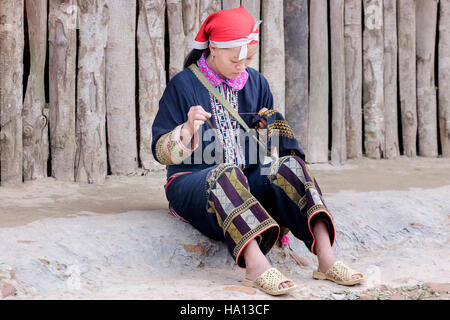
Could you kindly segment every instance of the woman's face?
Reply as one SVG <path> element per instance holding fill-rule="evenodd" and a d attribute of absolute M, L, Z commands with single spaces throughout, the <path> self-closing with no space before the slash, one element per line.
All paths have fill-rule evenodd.
<path fill-rule="evenodd" d="M 249 44 L 247 50 L 247 57 L 241 60 L 238 59 L 240 52 L 241 47 L 231 48 L 218 48 L 210 45 L 210 51 L 211 53 L 209 58 L 212 59 L 212 66 L 216 72 L 229 79 L 233 79 L 239 76 L 251 62 L 254 57 L 256 53 L 258 48 L 258 44 Z"/>

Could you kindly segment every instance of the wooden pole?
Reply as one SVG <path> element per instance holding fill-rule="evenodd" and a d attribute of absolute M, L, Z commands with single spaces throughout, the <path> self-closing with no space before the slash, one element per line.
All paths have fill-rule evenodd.
<path fill-rule="evenodd" d="M 327 0 L 315 0 L 310 2 L 310 73 L 309 102 L 310 110 L 308 118 L 308 148 L 307 146 L 308 153 L 306 159 L 309 163 L 328 162 L 328 139 L 329 131 L 328 126 L 329 114 L 328 110 L 329 100 L 328 50 L 328 30 L 327 7 Z"/>
<path fill-rule="evenodd" d="M 106 100 L 108 144 L 109 166 L 112 174 L 129 174 L 135 172 L 138 166 L 137 153 L 136 124 L 136 56 L 135 52 L 136 40 L 136 2 L 127 0 L 115 0 L 108 3 L 110 18 L 108 25 L 108 37 L 106 55 Z"/>
<path fill-rule="evenodd" d="M 199 5 L 199 13 L 200 25 L 204 22 L 209 15 L 222 9 L 222 0 L 200 0 Z"/>
<path fill-rule="evenodd" d="M 440 7 L 439 32 L 439 103 L 439 117 L 440 137 L 442 149 L 442 157 L 450 157 L 450 0 L 440 0 Z"/>
<path fill-rule="evenodd" d="M 159 100 L 163 93 L 166 84 L 165 61 L 164 43 L 165 27 L 165 0 L 139 0 L 139 15 L 137 31 L 139 70 L 139 110 L 140 132 L 140 159 L 143 169 L 151 171 L 164 169 L 165 167 L 157 162 L 153 157 L 151 149 L 152 133 L 152 125 L 159 107 Z"/>
<path fill-rule="evenodd" d="M 259 21 L 260 19 L 261 4 L 260 0 L 242 0 L 241 3 L 253 17 L 255 21 Z M 259 46 L 258 50 L 249 66 L 257 70 L 260 70 L 260 52 L 261 46 Z M 261 30 L 261 25 L 260 27 L 260 32 Z"/>
<path fill-rule="evenodd" d="M 31 0 L 25 1 L 27 15 L 31 63 L 30 64 L 30 70 L 23 108 L 23 172 L 24 180 L 34 180 L 40 178 L 47 177 L 47 163 L 49 155 L 48 118 L 48 109 L 46 104 L 44 79 L 45 75 L 45 66 L 47 47 L 47 1 Z"/>
<path fill-rule="evenodd" d="M 222 0 L 222 9 L 229 9 L 238 8 L 240 5 L 241 0 Z"/>
<path fill-rule="evenodd" d="M 178 73 L 183 70 L 184 56 L 186 51 L 185 48 L 180 49 L 180 45 L 184 47 L 185 43 L 185 37 L 183 23 L 182 5 L 180 1 L 174 0 L 167 0 L 167 12 L 170 50 L 169 51 L 169 77 L 170 79 Z"/>
<path fill-rule="evenodd" d="M 79 32 L 78 79 L 76 126 L 77 146 L 75 169 L 76 182 L 96 183 L 100 184 L 104 183 L 107 175 L 106 127 L 105 74 L 105 53 L 107 41 L 109 14 L 106 0 L 78 1 L 80 13 Z"/>
<path fill-rule="evenodd" d="M 286 105 L 285 110 L 286 116 L 296 136 L 300 146 L 307 155 L 307 137 L 308 115 L 309 110 L 308 103 L 308 86 L 309 82 L 308 75 L 308 40 L 309 36 L 308 19 L 308 0 L 291 0 L 289 1 L 284 1 L 284 26 L 285 46 L 286 84 Z"/>
<path fill-rule="evenodd" d="M 363 36 L 363 66 L 364 70 L 363 79 L 363 98 L 364 120 L 364 143 L 366 156 L 372 158 L 379 159 L 383 156 L 385 143 L 384 140 L 384 77 L 383 73 L 384 69 L 383 64 L 384 49 L 383 32 L 383 4 L 381 0 L 364 0 L 365 28 Z"/>
<path fill-rule="evenodd" d="M 398 122 L 398 114 L 397 110 L 398 106 L 397 99 L 398 92 L 397 87 L 397 65 L 398 67 L 397 60 L 398 51 L 397 40 L 397 7 L 396 0 L 384 0 L 383 4 L 384 18 L 384 102 L 385 110 L 384 114 L 385 126 L 385 145 L 384 149 L 385 153 L 385 158 L 391 159 L 399 156 Z"/>
<path fill-rule="evenodd" d="M 360 0 L 345 0 L 344 15 L 345 51 L 345 111 L 346 133 L 346 138 L 347 158 L 358 158 L 362 157 L 362 4 Z"/>
<path fill-rule="evenodd" d="M 75 178 L 74 173 L 76 146 L 75 136 L 76 82 L 76 61 L 77 39 L 76 27 L 77 19 L 77 0 L 50 0 L 49 5 L 49 93 L 50 103 L 49 118 L 51 149 L 51 174 L 55 179 L 65 181 L 74 181 Z"/>
<path fill-rule="evenodd" d="M 262 20 L 263 22 L 261 26 L 261 71 L 268 81 L 274 100 L 274 107 L 285 116 L 285 68 L 284 53 L 285 49 L 284 44 L 283 8 L 283 1 L 262 0 Z"/>
<path fill-rule="evenodd" d="M 183 25 L 185 37 L 184 51 L 184 55 L 183 60 L 192 50 L 193 42 L 200 28 L 199 13 L 200 0 L 183 0 L 182 3 L 182 11 Z"/>
<path fill-rule="evenodd" d="M 0 175 L 1 185 L 6 185 L 20 183 L 23 181 L 23 144 L 22 140 L 23 130 L 22 124 L 23 94 L 23 63 L 24 41 L 24 4 L 23 0 L 17 0 L 15 1 L 0 1 L 0 113 Z"/>
<path fill-rule="evenodd" d="M 206 3 L 199 0 L 186 0 L 182 2 L 175 0 L 167 0 L 167 9 L 170 52 L 169 61 L 169 78 L 171 78 L 181 71 L 183 70 L 184 61 L 185 57 L 189 54 L 192 49 L 193 41 L 200 27 L 199 14 L 199 10 L 211 10 L 211 8 L 200 8 L 201 3 L 205 4 Z M 215 2 L 207 3 L 212 6 Z"/>
<path fill-rule="evenodd" d="M 407 156 L 412 157 L 416 156 L 417 116 L 416 91 L 416 37 L 415 0 L 398 0 L 398 35 L 399 79 L 400 102 L 401 112 L 403 152 Z"/>
<path fill-rule="evenodd" d="M 418 147 L 419 155 L 430 157 L 437 157 L 438 153 L 437 124 L 437 100 L 435 78 L 435 57 L 436 41 L 437 19 L 437 9 L 438 5 L 436 0 L 416 0 L 416 24 L 417 54 L 417 103 L 418 125 Z"/>
<path fill-rule="evenodd" d="M 345 73 L 345 60 L 344 37 L 344 0 L 336 0 L 330 2 L 330 11 L 331 39 L 331 61 L 332 101 L 332 132 L 331 163 L 335 165 L 343 164 L 346 160 L 346 146 L 345 103 L 345 84 L 346 80 Z"/>

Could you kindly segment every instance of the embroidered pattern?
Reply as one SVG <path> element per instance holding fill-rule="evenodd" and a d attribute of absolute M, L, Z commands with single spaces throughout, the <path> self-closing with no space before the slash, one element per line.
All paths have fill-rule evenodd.
<path fill-rule="evenodd" d="M 250 193 L 247 178 L 239 168 L 231 164 L 220 164 L 211 170 L 207 179 L 208 195 L 207 208 L 207 212 L 215 213 L 219 224 L 223 231 L 230 252 L 236 260 L 237 265 L 245 268 L 245 262 L 241 254 L 247 243 L 257 236 L 262 234 L 262 240 L 260 246 L 263 253 L 267 253 L 276 242 L 279 234 L 279 227 L 275 220 L 271 217 L 252 194 Z"/>
<path fill-rule="evenodd" d="M 260 117 L 265 116 L 269 118 L 275 115 L 275 119 L 271 124 L 270 121 L 267 127 L 268 127 L 268 134 L 269 138 L 272 137 L 273 133 L 274 130 L 278 130 L 279 137 L 280 136 L 281 136 L 289 138 L 296 139 L 295 135 L 291 127 L 287 121 L 284 118 L 281 113 L 275 109 L 271 109 L 261 113 Z M 277 117 L 282 119 L 276 120 Z"/>
<path fill-rule="evenodd" d="M 282 136 L 290 138 L 295 139 L 295 135 L 292 129 L 286 120 L 275 120 L 273 123 L 268 125 L 268 129 L 269 131 L 268 136 L 272 138 L 273 132 L 274 130 L 278 130 L 279 137 L 280 136 Z"/>
<path fill-rule="evenodd" d="M 188 148 L 181 141 L 181 129 L 182 125 L 179 125 L 173 130 L 161 136 L 158 140 L 156 144 L 156 153 L 157 161 L 164 165 L 175 165 L 181 163 L 185 159 L 192 154 L 193 151 L 197 148 L 199 144 L 198 139 L 198 135 L 199 134 L 195 133 L 193 139 L 189 144 L 192 147 Z"/>
<path fill-rule="evenodd" d="M 310 173 L 308 168 L 302 159 L 297 156 L 283 156 L 271 165 L 271 173 L 268 178 L 271 184 L 275 185 L 282 189 L 285 193 L 293 202 L 297 204 L 301 212 L 308 219 L 308 226 L 311 234 L 314 240 L 314 235 L 312 231 L 312 219 L 317 215 L 324 217 L 328 223 L 328 228 L 330 239 L 330 243 L 333 244 L 335 237 L 333 218 L 325 204 L 315 179 Z M 314 241 L 310 250 L 314 253 L 315 239 Z"/>
<path fill-rule="evenodd" d="M 220 142 L 224 151 L 225 163 L 230 163 L 238 165 L 245 164 L 245 158 L 243 154 L 243 151 L 239 144 L 239 124 L 235 119 L 231 117 L 229 113 L 212 94 L 209 94 L 214 121 L 219 137 Z M 238 92 L 232 88 L 225 85 L 219 85 L 218 89 L 221 94 L 225 96 L 228 101 L 237 112 L 238 109 Z"/>
<path fill-rule="evenodd" d="M 245 157 L 243 153 L 243 149 L 240 145 L 239 129 L 240 127 L 239 123 L 233 118 L 230 115 L 226 108 L 210 93 L 209 94 L 214 122 L 219 136 L 220 143 L 224 151 L 224 162 L 235 164 L 239 166 L 245 164 Z M 217 88 L 219 92 L 223 95 L 233 108 L 238 112 L 238 91 L 242 89 L 248 78 L 248 73 L 245 71 L 238 77 L 232 80 L 223 78 L 222 76 L 214 72 L 208 65 L 206 59 L 206 53 L 204 53 L 197 63 L 199 69 L 212 85 Z"/>
<path fill-rule="evenodd" d="M 261 113 L 261 117 L 263 115 L 265 115 L 269 117 L 278 112 L 278 111 L 274 109 L 269 109 L 271 110 L 266 110 L 265 112 Z"/>
<path fill-rule="evenodd" d="M 206 52 L 204 52 L 200 58 L 197 63 L 199 69 L 213 86 L 216 87 L 221 84 L 225 83 L 226 85 L 239 91 L 243 88 L 247 81 L 249 76 L 247 71 L 242 72 L 237 78 L 233 79 L 227 79 L 216 73 L 211 69 L 207 63 L 206 56 Z"/>

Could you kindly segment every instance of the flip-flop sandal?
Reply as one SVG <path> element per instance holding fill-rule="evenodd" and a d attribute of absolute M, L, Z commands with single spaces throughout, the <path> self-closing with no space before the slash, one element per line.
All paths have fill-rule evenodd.
<path fill-rule="evenodd" d="M 250 287 L 254 287 L 259 289 L 264 292 L 271 295 L 282 295 L 287 293 L 295 289 L 296 289 L 296 285 L 286 288 L 280 289 L 279 285 L 284 282 L 289 282 L 293 283 L 293 281 L 285 277 L 280 271 L 275 268 L 270 268 L 264 272 L 254 281 L 248 279 L 244 279 L 243 284 Z"/>
<path fill-rule="evenodd" d="M 341 285 L 349 286 L 361 283 L 364 278 L 364 274 L 360 272 L 356 272 L 347 266 L 341 261 L 336 261 L 329 269 L 325 274 L 317 270 L 313 272 L 313 278 L 321 280 L 329 280 Z M 358 275 L 361 277 L 358 279 L 352 279 L 352 275 Z"/>

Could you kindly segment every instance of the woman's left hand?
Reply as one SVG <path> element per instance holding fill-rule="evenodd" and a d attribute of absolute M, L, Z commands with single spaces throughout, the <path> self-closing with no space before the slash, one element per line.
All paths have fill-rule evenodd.
<path fill-rule="evenodd" d="M 261 119 L 259 123 L 259 129 L 266 129 L 267 127 L 267 123 L 266 119 L 262 118 Z M 268 109 L 264 107 L 257 113 L 260 115 L 265 112 L 269 110 Z"/>

